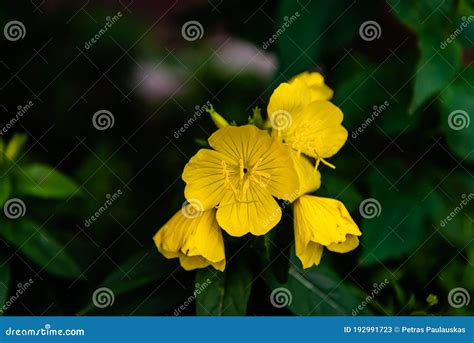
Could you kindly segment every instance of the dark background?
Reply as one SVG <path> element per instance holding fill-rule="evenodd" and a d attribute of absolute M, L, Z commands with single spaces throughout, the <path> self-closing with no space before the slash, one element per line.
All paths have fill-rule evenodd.
<path fill-rule="evenodd" d="M 153 246 L 152 236 L 181 206 L 184 200 L 181 172 L 185 164 L 215 129 L 207 114 L 202 115 L 177 139 L 174 134 L 208 101 L 225 117 L 243 125 L 256 105 L 264 110 L 274 87 L 305 70 L 319 70 L 335 93 L 334 102 L 343 109 L 349 140 L 333 160 L 337 170 L 322 169 L 322 188 L 315 194 L 337 198 L 344 202 L 363 232 L 360 249 L 345 255 L 325 254 L 320 266 L 302 272 L 287 246 L 292 232 L 291 210 L 274 232 L 280 242 L 262 259 L 262 241 L 248 237 L 227 240 L 228 273 L 206 271 L 229 298 L 222 300 L 213 289 L 185 308 L 183 315 L 224 313 L 215 312 L 214 302 L 234 300 L 235 314 L 262 315 L 348 315 L 386 279 L 388 284 L 361 311 L 381 315 L 437 314 L 444 315 L 473 315 L 472 301 L 457 308 L 448 302 L 450 291 L 462 288 L 464 298 L 474 292 L 473 202 L 456 212 L 452 220 L 442 226 L 442 221 L 473 193 L 474 124 L 453 130 L 449 114 L 459 110 L 464 121 L 472 119 L 474 74 L 473 61 L 474 24 L 468 21 L 474 13 L 473 1 L 394 1 L 215 1 L 3 1 L 0 5 L 0 26 L 18 19 L 27 30 L 23 39 L 11 41 L 0 36 L 0 127 L 11 121 L 19 107 L 32 101 L 34 105 L 1 137 L 6 144 L 16 133 L 26 133 L 28 141 L 13 163 L 2 162 L 2 183 L 12 182 L 12 191 L 0 197 L 2 204 L 9 198 L 21 198 L 26 205 L 26 215 L 14 221 L 0 214 L 0 306 L 31 278 L 35 283 L 7 308 L 6 315 L 170 315 L 193 294 L 196 273 L 183 271 L 176 261 L 166 261 Z M 63 196 L 23 194 L 15 175 L 32 162 L 46 164 L 70 178 L 79 190 Z M 270 293 L 279 286 L 290 290 L 293 302 L 284 310 L 271 305 Z M 114 291 L 114 304 L 102 309 L 92 305 L 93 293 L 102 286 Z M 95 129 L 91 118 L 99 109 L 112 112 L 115 125 L 104 131 Z M 181 27 L 192 19 L 203 25 L 202 37 L 191 42 L 183 38 Z M 364 199 L 376 199 L 381 206 L 377 217 L 370 219 L 361 217 L 359 206 Z M 380 27 L 379 38 L 364 40 L 358 29 L 367 21 L 375 21 Z M 89 228 L 84 224 L 118 189 L 123 193 Z M 296 11 L 300 15 L 266 50 L 261 47 Z M 123 16 L 88 49 L 84 47 L 119 10 Z M 389 105 L 356 138 L 352 134 L 386 101 Z M 443 49 L 441 44 L 462 25 L 463 19 L 470 23 Z M 238 289 L 239 274 L 247 282 Z"/>

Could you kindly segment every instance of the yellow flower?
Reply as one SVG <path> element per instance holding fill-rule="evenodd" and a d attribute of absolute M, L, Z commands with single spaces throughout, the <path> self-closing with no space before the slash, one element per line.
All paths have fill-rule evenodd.
<path fill-rule="evenodd" d="M 183 179 L 186 183 L 185 196 L 190 202 L 198 203 L 202 210 L 208 210 L 217 207 L 216 217 L 220 227 L 233 236 L 242 236 L 249 232 L 255 235 L 264 235 L 279 222 L 282 212 L 274 197 L 285 200 L 291 200 L 293 194 L 299 190 L 298 177 L 293 167 L 289 150 L 277 140 L 271 137 L 267 132 L 250 125 L 238 127 L 227 126 L 216 131 L 209 139 L 210 146 L 216 150 L 202 149 L 188 162 L 183 173 Z"/>
<path fill-rule="evenodd" d="M 294 220 L 295 242 L 296 254 L 302 262 L 304 268 L 308 268 L 314 265 L 318 265 L 321 259 L 324 247 L 331 251 L 341 253 L 345 253 L 357 248 L 359 242 L 358 237 L 361 233 L 358 227 L 351 217 L 344 205 L 338 200 L 307 195 L 303 195 L 294 202 Z"/>
<path fill-rule="evenodd" d="M 303 155 L 299 154 L 295 151 L 291 149 L 289 149 L 293 162 L 294 167 L 297 173 L 299 181 L 299 188 L 298 192 L 294 194 L 292 201 L 296 199 L 300 196 L 307 193 L 311 193 L 315 191 L 320 188 L 321 182 L 321 176 L 320 172 L 315 169 L 312 163 L 308 158 Z"/>
<path fill-rule="evenodd" d="M 181 266 L 186 270 L 192 270 L 198 268 L 203 268 L 211 265 L 218 270 L 223 271 L 226 266 L 223 236 L 215 217 L 215 210 L 210 210 L 201 212 L 197 212 L 192 204 L 187 204 L 183 209 L 178 212 L 158 231 L 154 238 L 155 243 L 159 251 L 168 259 L 175 258 L 179 258 Z"/>
<path fill-rule="evenodd" d="M 326 85 L 324 81 L 324 77 L 320 73 L 316 72 L 304 72 L 294 77 L 291 81 L 290 79 L 290 84 L 296 80 L 302 81 L 310 88 L 311 92 L 311 101 L 322 100 L 330 100 L 333 96 L 333 90 Z"/>
<path fill-rule="evenodd" d="M 316 159 L 316 169 L 321 162 L 333 168 L 335 167 L 325 160 L 338 152 L 347 139 L 348 134 L 346 129 L 341 125 L 343 118 L 343 114 L 339 108 L 330 102 L 324 100 L 312 101 L 312 91 L 302 80 L 297 78 L 290 83 L 284 83 L 280 84 L 271 96 L 267 110 L 270 122 L 273 128 L 272 134 L 279 137 L 281 141 L 289 146 L 298 152 L 298 154 L 303 153 Z"/>

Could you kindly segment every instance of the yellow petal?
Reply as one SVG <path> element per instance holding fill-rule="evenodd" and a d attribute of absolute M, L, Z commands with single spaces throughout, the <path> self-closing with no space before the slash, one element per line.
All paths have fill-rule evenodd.
<path fill-rule="evenodd" d="M 290 168 L 291 164 L 291 158 L 290 153 L 287 148 L 276 139 L 272 138 L 267 132 L 259 129 L 252 125 L 247 125 L 239 127 L 228 126 L 218 130 L 209 138 L 209 142 L 212 147 L 223 156 L 227 156 L 231 160 L 227 162 L 230 172 L 229 176 L 231 179 L 232 189 L 239 189 L 238 183 L 239 178 L 238 164 L 242 163 L 249 171 L 253 175 L 252 180 L 259 184 L 274 196 L 280 199 L 289 200 L 292 194 L 298 191 L 299 187 L 298 182 L 298 177 L 294 168 Z"/>
<path fill-rule="evenodd" d="M 314 242 L 323 245 L 328 246 L 335 243 L 341 243 L 346 241 L 346 235 L 349 234 L 359 236 L 361 232 L 353 220 L 345 207 L 340 201 L 333 199 L 304 195 L 296 200 L 294 204 L 294 215 L 295 235 L 301 237 L 302 243 Z"/>
<path fill-rule="evenodd" d="M 331 157 L 342 147 L 347 139 L 348 134 L 346 129 L 342 125 L 343 114 L 339 108 L 328 101 L 315 101 L 306 106 L 304 109 L 294 114 L 292 125 L 285 130 L 274 133 L 274 135 L 278 135 L 284 142 L 296 150 L 318 159 Z"/>
<path fill-rule="evenodd" d="M 303 82 L 310 88 L 312 97 L 311 98 L 312 101 L 321 100 L 330 100 L 333 95 L 332 89 L 327 86 L 324 81 L 324 77 L 320 73 L 316 72 L 304 72 L 294 77 L 291 81 L 290 79 L 290 84 L 298 80 Z"/>
<path fill-rule="evenodd" d="M 225 260 L 220 262 L 214 263 L 209 263 L 209 261 L 200 256 L 189 256 L 181 255 L 179 258 L 181 266 L 186 270 L 189 271 L 196 269 L 204 268 L 210 265 L 211 265 L 216 269 L 220 271 L 224 271 L 225 267 Z"/>
<path fill-rule="evenodd" d="M 339 253 L 346 253 L 351 251 L 357 248 L 359 244 L 359 240 L 357 236 L 348 234 L 346 237 L 346 239 L 344 242 L 340 243 L 335 243 L 328 246 L 327 245 L 328 250 Z"/>
<path fill-rule="evenodd" d="M 196 247 L 196 255 L 200 255 L 204 257 L 208 260 L 215 263 L 225 259 L 224 244 L 221 230 L 218 225 L 216 218 L 216 211 L 214 210 L 204 212 L 201 216 L 196 218 L 199 222 L 196 227 L 193 237 L 184 246 L 184 252 L 187 248 L 191 249 L 192 247 Z"/>
<path fill-rule="evenodd" d="M 185 197 L 201 211 L 210 209 L 214 207 L 219 203 L 223 196 L 222 192 L 224 185 L 223 161 L 227 161 L 227 163 L 234 163 L 225 156 L 225 155 L 215 151 L 207 149 L 201 149 L 185 166 L 182 177 L 186 183 L 185 192 Z"/>
<path fill-rule="evenodd" d="M 217 210 L 217 220 L 219 224 L 229 235 L 239 237 L 244 235 L 250 232 L 255 235 L 261 235 L 265 234 L 271 229 L 280 221 L 282 213 L 281 209 L 278 204 L 269 192 L 257 186 L 250 186 L 242 199 L 238 199 L 233 193 L 227 193 Z"/>
<path fill-rule="evenodd" d="M 292 201 L 301 195 L 313 192 L 320 188 L 321 182 L 321 175 L 319 171 L 315 169 L 314 165 L 311 162 L 305 155 L 299 154 L 294 150 L 290 149 L 292 158 L 299 180 L 299 191 L 292 200 Z"/>
<path fill-rule="evenodd" d="M 295 238 L 295 247 L 296 255 L 300 260 L 304 269 L 309 268 L 320 263 L 324 248 L 323 246 L 317 243 L 311 242 L 304 244 L 302 241 Z"/>
<path fill-rule="evenodd" d="M 187 216 L 185 210 L 179 210 L 158 232 L 154 238 L 155 243 L 159 251 L 167 258 L 179 258 L 184 269 L 188 270 L 205 267 L 212 265 L 217 269 L 222 270 L 225 266 L 225 254 L 222 233 L 215 218 L 216 210 L 210 210 L 202 212 L 195 216 L 191 217 Z"/>
<path fill-rule="evenodd" d="M 311 102 L 312 96 L 310 89 L 304 82 L 297 80 L 291 83 L 281 83 L 274 91 L 270 98 L 267 109 L 267 113 L 272 125 L 276 130 L 275 123 L 278 122 L 277 116 L 289 116 L 288 121 L 293 117 L 294 113 L 301 111 L 305 106 Z"/>

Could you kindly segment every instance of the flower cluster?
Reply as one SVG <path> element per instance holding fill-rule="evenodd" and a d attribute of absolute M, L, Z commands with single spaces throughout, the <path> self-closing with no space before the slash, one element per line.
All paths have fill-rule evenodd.
<path fill-rule="evenodd" d="M 305 268 L 319 264 L 324 248 L 342 254 L 358 247 L 361 232 L 342 203 L 337 200 L 309 195 L 321 186 L 321 177 L 318 169 L 321 164 L 336 168 L 326 160 L 336 154 L 346 141 L 348 135 L 342 124 L 343 115 L 340 109 L 330 102 L 333 92 L 325 83 L 321 74 L 305 72 L 286 83 L 281 83 L 271 96 L 267 109 L 268 119 L 261 129 L 257 125 L 231 126 L 211 108 L 210 113 L 219 129 L 210 136 L 209 144 L 212 149 L 201 149 L 193 156 L 185 167 L 182 176 L 185 183 L 185 196 L 188 203 L 165 224 L 154 237 L 157 248 L 167 258 L 179 258 L 183 268 L 189 270 L 211 266 L 222 271 L 226 265 L 223 231 L 234 237 L 240 237 L 247 234 L 264 235 L 278 224 L 282 216 L 282 210 L 276 199 L 292 203 L 294 215 L 294 229 L 296 254 Z"/>

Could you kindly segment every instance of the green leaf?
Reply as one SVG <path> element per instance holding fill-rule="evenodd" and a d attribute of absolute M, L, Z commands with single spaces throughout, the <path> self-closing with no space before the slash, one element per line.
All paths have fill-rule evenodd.
<path fill-rule="evenodd" d="M 0 178 L 0 210 L 2 209 L 5 202 L 9 199 L 11 191 L 11 183 L 9 178 L 5 176 Z"/>
<path fill-rule="evenodd" d="M 299 73 L 308 70 L 315 69 L 321 61 L 320 55 L 326 46 L 339 47 L 350 40 L 358 31 L 359 20 L 354 17 L 357 6 L 353 7 L 353 1 L 307 1 L 303 2 L 291 0 L 282 0 L 279 5 L 275 29 L 275 34 L 263 45 L 264 49 L 275 44 L 273 37 L 277 37 L 276 43 L 280 62 L 279 71 L 277 75 L 280 82 L 285 81 Z M 343 13 L 345 30 L 336 35 L 332 35 L 329 31 L 339 20 Z M 348 25 L 354 25 L 349 30 Z M 359 6 L 362 10 L 365 6 Z M 336 38 L 337 43 L 333 42 Z"/>
<path fill-rule="evenodd" d="M 258 238 L 259 246 L 254 247 L 259 254 L 262 264 L 263 269 L 271 271 L 278 281 L 284 283 L 288 278 L 289 261 L 288 257 L 290 253 L 290 246 L 294 239 L 292 230 L 288 230 L 288 227 L 292 227 L 293 223 L 292 221 L 286 221 L 287 218 L 283 217 L 281 222 L 268 233 L 263 236 Z M 286 206 L 286 202 L 282 207 L 283 210 Z"/>
<path fill-rule="evenodd" d="M 444 36 L 442 35 L 432 35 L 428 36 L 421 36 L 419 42 L 419 46 L 421 54 L 416 71 L 414 90 L 414 95 L 408 111 L 412 113 L 428 99 L 448 85 L 453 78 L 461 62 L 461 47 L 458 42 L 452 42 L 443 49 L 439 49 L 439 43 Z"/>
<path fill-rule="evenodd" d="M 44 270 L 58 277 L 71 279 L 80 277 L 81 271 L 79 267 L 66 250 L 66 246 L 59 242 L 39 224 L 24 218 L 12 220 L 5 221 L 4 219 L 0 224 L 1 228 L 0 233 L 6 241 L 15 247 L 35 264 Z"/>
<path fill-rule="evenodd" d="M 387 0 L 388 4 L 392 7 L 392 11 L 397 17 L 402 22 L 412 30 L 418 36 L 418 44 L 420 52 L 420 56 L 415 74 L 414 95 L 409 108 L 409 112 L 413 113 L 431 97 L 448 85 L 460 64 L 461 58 L 461 48 L 459 42 L 455 41 L 444 45 L 445 40 L 451 35 L 454 30 L 452 22 L 454 21 L 454 0 L 431 0 L 409 1 Z"/>
<path fill-rule="evenodd" d="M 306 316 L 351 315 L 353 311 L 357 311 L 357 314 L 369 314 L 372 312 L 366 307 L 357 310 L 357 306 L 361 305 L 364 298 L 349 282 L 343 280 L 327 267 L 322 265 L 304 270 L 296 266 L 300 264 L 293 255 L 291 266 L 289 270 L 289 277 L 287 282 L 282 284 L 277 282 L 275 278 L 270 275 L 265 277 L 272 291 L 270 298 L 272 305 L 278 308 L 286 306 L 292 312 L 297 315 Z"/>
<path fill-rule="evenodd" d="M 361 214 L 366 213 L 366 218 L 362 222 L 361 229 L 362 233 L 362 252 L 361 263 L 367 265 L 380 263 L 390 259 L 399 258 L 415 250 L 423 241 L 426 236 L 426 232 L 431 214 L 434 208 L 437 208 L 439 199 L 432 186 L 423 175 L 417 175 L 413 172 L 407 173 L 407 168 L 400 163 L 396 163 L 389 160 L 382 160 L 379 167 L 370 174 L 369 179 L 370 190 L 364 206 L 361 202 Z M 371 206 L 374 211 L 370 211 Z"/>
<path fill-rule="evenodd" d="M 453 12 L 454 4 L 454 0 L 427 0 L 409 1 L 387 0 L 387 2 L 391 8 L 391 13 L 395 14 L 397 18 L 413 31 L 417 33 L 422 33 L 427 32 L 431 29 L 445 25 L 447 20 L 446 16 Z"/>
<path fill-rule="evenodd" d="M 460 249 L 466 248 L 466 242 L 470 242 L 474 237 L 474 230 L 472 230 L 472 219 L 474 216 L 474 194 L 472 190 L 472 179 L 471 175 L 461 168 L 452 172 L 449 178 L 444 179 L 442 188 L 438 188 L 434 193 L 438 194 L 439 199 L 439 206 L 431 212 L 432 221 L 434 225 L 448 242 L 452 245 L 456 245 Z M 443 173 L 440 178 L 444 177 Z"/>
<path fill-rule="evenodd" d="M 202 316 L 243 316 L 246 314 L 247 304 L 250 294 L 253 277 L 248 265 L 241 263 L 228 265 L 224 273 L 217 272 L 209 268 L 200 270 L 196 273 L 196 291 L 195 289 L 197 315 Z"/>
<path fill-rule="evenodd" d="M 7 262 L 3 262 L 3 264 L 0 268 L 0 315 L 4 314 L 3 313 L 1 306 L 6 303 L 8 296 L 9 292 L 10 278 L 10 270 L 9 265 Z"/>
<path fill-rule="evenodd" d="M 344 127 L 348 128 L 350 140 L 359 145 L 368 140 L 373 144 L 374 134 L 384 138 L 388 135 L 395 135 L 415 129 L 418 116 L 412 116 L 408 114 L 407 105 L 412 96 L 412 90 L 405 86 L 415 72 L 415 64 L 412 57 L 400 51 L 397 55 L 388 57 L 382 65 L 368 61 L 366 57 L 355 53 L 351 59 L 346 59 L 336 67 L 335 83 L 336 87 L 334 103 L 340 107 L 344 114 Z M 393 70 L 398 70 L 397 77 L 393 77 Z"/>
<path fill-rule="evenodd" d="M 474 103 L 474 99 L 472 86 L 474 83 L 474 66 L 469 66 L 457 74 L 454 82 L 449 85 L 441 94 L 442 125 L 446 135 L 448 144 L 453 151 L 461 160 L 474 161 Z"/>
<path fill-rule="evenodd" d="M 22 167 L 16 176 L 17 190 L 23 194 L 41 198 L 54 199 L 63 199 L 79 193 L 79 188 L 76 183 L 66 176 L 49 166 L 42 164 L 30 164 Z"/>

